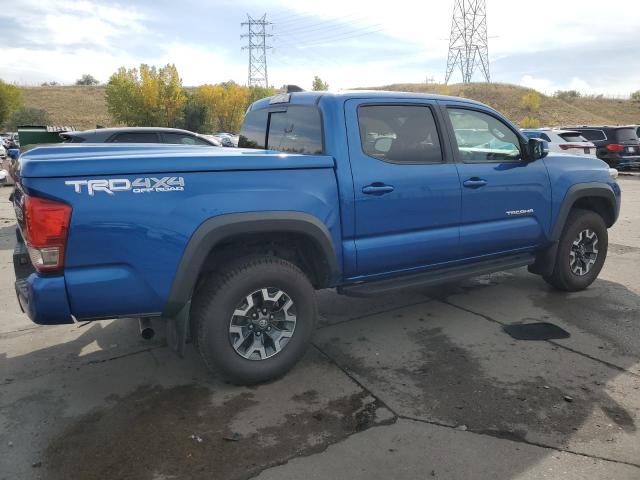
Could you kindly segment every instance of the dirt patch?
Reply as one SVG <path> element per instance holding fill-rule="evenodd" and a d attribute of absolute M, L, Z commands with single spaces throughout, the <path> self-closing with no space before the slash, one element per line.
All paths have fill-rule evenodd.
<path fill-rule="evenodd" d="M 205 386 L 189 385 L 165 389 L 158 387 L 144 387 L 127 396 L 118 399 L 108 408 L 91 413 L 78 419 L 61 434 L 49 443 L 43 466 L 48 470 L 47 478 L 56 479 L 82 478 L 86 480 L 112 478 L 137 480 L 165 478 L 214 479 L 243 479 L 256 474 L 265 468 L 282 463 L 294 456 L 311 454 L 321 450 L 330 444 L 373 425 L 378 404 L 364 392 L 333 401 L 321 408 L 316 402 L 317 392 L 310 390 L 291 399 L 312 406 L 308 412 L 286 415 L 286 422 L 277 426 L 264 428 L 252 435 L 242 436 L 228 429 L 228 425 L 247 408 L 258 404 L 252 393 L 241 393 L 219 406 L 211 404 L 211 391 Z"/>

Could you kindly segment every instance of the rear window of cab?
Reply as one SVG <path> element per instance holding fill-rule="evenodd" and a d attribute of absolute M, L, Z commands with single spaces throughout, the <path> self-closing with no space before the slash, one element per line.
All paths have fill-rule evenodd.
<path fill-rule="evenodd" d="M 242 148 L 269 149 L 288 153 L 311 154 L 323 154 L 322 120 L 318 107 L 312 106 L 289 105 L 285 107 L 267 108 L 253 111 L 249 111 L 246 115 L 241 129 L 238 146 Z"/>

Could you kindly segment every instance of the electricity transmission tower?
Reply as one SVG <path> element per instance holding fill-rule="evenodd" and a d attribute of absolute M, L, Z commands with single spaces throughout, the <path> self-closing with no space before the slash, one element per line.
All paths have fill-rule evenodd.
<path fill-rule="evenodd" d="M 463 83 L 469 83 L 475 70 L 479 66 L 487 83 L 490 81 L 487 34 L 486 11 L 486 0 L 455 0 L 449 45 L 445 83 L 448 83 L 454 70 L 457 66 L 461 71 Z"/>
<path fill-rule="evenodd" d="M 266 20 L 266 14 L 259 18 L 255 19 L 247 14 L 247 21 L 241 23 L 242 27 L 248 27 L 248 33 L 241 35 L 241 38 L 248 38 L 248 45 L 242 47 L 242 50 L 249 50 L 248 86 L 255 86 L 268 87 L 267 60 L 266 52 L 273 47 L 267 45 L 266 38 L 273 35 L 266 33 L 266 27 L 272 23 Z"/>

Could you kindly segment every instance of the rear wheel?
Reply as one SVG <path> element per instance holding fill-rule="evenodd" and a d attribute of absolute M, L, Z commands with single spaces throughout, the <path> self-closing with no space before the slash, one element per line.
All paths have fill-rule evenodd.
<path fill-rule="evenodd" d="M 594 212 L 580 209 L 574 209 L 570 213 L 558 245 L 558 250 L 552 275 L 544 277 L 547 282 L 556 288 L 567 291 L 577 291 L 585 289 L 596 279 L 604 264 L 608 247 L 608 235 L 606 226 L 601 216 Z"/>
<path fill-rule="evenodd" d="M 303 355 L 309 343 L 317 317 L 314 290 L 306 275 L 293 263 L 272 256 L 261 256 L 241 259 L 225 267 L 202 286 L 195 298 L 191 314 L 197 348 L 206 364 L 211 370 L 220 372 L 226 379 L 237 384 L 254 384 L 280 376 L 288 371 Z"/>

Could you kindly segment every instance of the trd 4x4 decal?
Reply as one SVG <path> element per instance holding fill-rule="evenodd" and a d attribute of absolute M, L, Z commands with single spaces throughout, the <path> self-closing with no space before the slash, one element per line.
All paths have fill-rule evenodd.
<path fill-rule="evenodd" d="M 69 180 L 71 181 L 65 181 L 65 185 L 73 186 L 76 193 L 83 193 L 83 187 L 86 187 L 86 191 L 90 196 L 94 196 L 96 192 L 103 192 L 112 195 L 120 191 L 130 191 L 134 193 L 161 192 L 180 191 L 184 191 L 185 182 L 183 177 L 163 177 L 161 178 L 150 177 L 146 178 L 138 178 L 131 180 L 125 178 L 113 179 Z"/>

